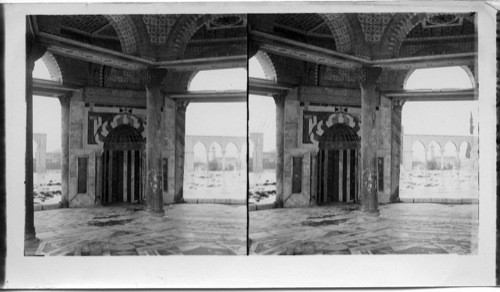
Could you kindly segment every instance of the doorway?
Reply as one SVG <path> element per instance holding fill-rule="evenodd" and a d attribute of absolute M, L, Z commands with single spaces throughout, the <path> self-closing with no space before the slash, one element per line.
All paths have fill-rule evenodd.
<path fill-rule="evenodd" d="M 358 190 L 359 174 L 360 138 L 354 130 L 349 126 L 345 124 L 336 124 L 328 128 L 322 136 L 319 142 L 319 150 L 317 156 L 318 189 L 316 201 L 318 205 L 335 202 L 356 202 L 358 197 Z"/>
<path fill-rule="evenodd" d="M 102 163 L 102 192 L 101 201 L 104 205 L 117 202 L 140 203 L 143 197 L 144 165 L 145 161 L 144 140 L 141 134 L 133 127 L 129 125 L 119 125 L 111 131 L 104 143 L 104 150 L 101 157 Z"/>

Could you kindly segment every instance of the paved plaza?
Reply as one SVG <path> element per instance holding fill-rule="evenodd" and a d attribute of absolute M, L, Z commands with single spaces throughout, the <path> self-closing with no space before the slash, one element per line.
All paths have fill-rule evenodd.
<path fill-rule="evenodd" d="M 376 218 L 364 216 L 358 209 L 359 205 L 351 204 L 345 204 L 308 208 L 275 209 L 250 212 L 250 254 L 265 255 L 347 254 L 477 254 L 478 236 L 478 204 L 433 204 L 401 203 L 380 206 L 381 217 Z"/>
<path fill-rule="evenodd" d="M 156 215 L 143 211 L 143 205 L 127 205 L 108 207 L 61 209 L 35 212 L 35 225 L 39 242 L 26 244 L 26 255 L 54 256 L 61 255 L 71 256 L 126 255 L 245 255 L 247 251 L 247 219 L 246 206 L 238 205 L 206 204 L 179 204 L 165 207 L 165 212 L 163 216 Z"/>

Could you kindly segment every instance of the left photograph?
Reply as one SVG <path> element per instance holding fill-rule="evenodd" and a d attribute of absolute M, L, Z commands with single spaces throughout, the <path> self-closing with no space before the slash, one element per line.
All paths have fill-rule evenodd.
<path fill-rule="evenodd" d="M 114 15 L 31 15 L 26 18 L 26 184 L 25 256 L 200 255 L 247 255 L 247 16 L 236 14 L 203 15 L 199 14 L 186 14 Z"/>

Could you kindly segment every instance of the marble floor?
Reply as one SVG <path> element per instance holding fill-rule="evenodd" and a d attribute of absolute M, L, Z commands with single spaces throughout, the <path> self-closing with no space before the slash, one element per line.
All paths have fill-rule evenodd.
<path fill-rule="evenodd" d="M 165 214 L 156 215 L 143 211 L 143 205 L 123 205 L 119 206 L 73 209 L 60 209 L 35 212 L 35 224 L 38 241 L 25 243 L 25 255 L 46 256 L 91 256 L 140 255 L 246 255 L 247 249 L 247 218 L 246 205 L 199 204 L 178 204 L 165 207 Z"/>
<path fill-rule="evenodd" d="M 401 203 L 401 204 L 380 205 L 380 216 L 376 218 L 365 216 L 358 210 L 358 205 L 352 204 L 341 204 L 310 208 L 276 209 L 250 212 L 250 221 L 249 234 L 251 255 L 273 255 L 346 254 L 477 254 L 478 238 L 478 204 L 461 205 Z"/>

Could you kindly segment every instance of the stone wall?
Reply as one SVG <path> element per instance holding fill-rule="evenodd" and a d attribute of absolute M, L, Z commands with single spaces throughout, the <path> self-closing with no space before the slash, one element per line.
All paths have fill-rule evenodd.
<path fill-rule="evenodd" d="M 315 154 L 317 155 L 318 147 L 317 143 L 303 143 L 302 134 L 303 136 L 303 111 L 317 111 L 334 112 L 340 108 L 343 104 L 336 104 L 329 107 L 323 106 L 309 106 L 307 102 L 300 102 L 304 100 L 309 100 L 307 88 L 294 89 L 290 91 L 285 102 L 285 123 L 284 127 L 285 131 L 284 146 L 285 150 L 284 159 L 284 174 L 283 191 L 284 207 L 306 207 L 315 204 L 315 186 L 316 178 L 313 178 L 311 170 Z M 380 203 L 389 203 L 391 194 L 398 185 L 394 183 L 391 177 L 393 170 L 393 163 L 391 153 L 393 149 L 392 108 L 391 100 L 381 95 L 377 112 L 378 149 L 377 152 L 377 157 L 382 158 L 384 163 L 383 172 L 383 190 L 378 192 Z M 302 174 L 301 193 L 292 193 L 293 171 L 293 157 L 302 157 Z M 356 107 L 347 107 L 352 105 L 348 103 L 346 108 L 342 108 L 348 113 L 359 120 L 360 116 L 360 110 Z M 357 91 L 352 91 L 353 99 L 357 96 Z M 325 96 L 322 100 L 327 100 L 329 96 Z M 361 136 L 361 132 L 357 133 Z"/>
<path fill-rule="evenodd" d="M 74 93 L 70 103 L 70 116 L 69 149 L 69 194 L 68 198 L 69 202 L 69 207 L 90 207 L 94 206 L 95 198 L 95 154 L 93 149 L 84 149 L 84 141 L 85 121 L 86 117 L 85 112 L 85 105 L 83 97 L 83 90 L 79 90 Z M 78 193 L 78 157 L 87 157 L 87 193 Z"/>
<path fill-rule="evenodd" d="M 98 163 L 103 151 L 102 143 L 98 145 L 88 143 L 88 116 L 89 108 L 85 106 L 84 90 L 80 90 L 72 97 L 70 105 L 70 139 L 69 146 L 70 150 L 69 161 L 69 207 L 92 207 L 99 203 L 102 189 L 102 186 L 98 186 L 97 174 L 102 172 L 96 169 L 97 163 L 102 168 L 102 162 Z M 163 147 L 162 152 L 164 158 L 168 159 L 168 189 L 163 194 L 164 203 L 169 204 L 173 202 L 175 189 L 175 119 L 176 109 L 175 102 L 165 97 L 165 103 L 162 115 L 165 130 Z M 86 157 L 88 162 L 87 167 L 87 193 L 77 194 L 78 180 L 78 157 Z M 115 101 L 116 97 L 106 95 L 106 91 L 99 91 L 104 94 L 98 97 L 105 105 L 107 100 L 111 100 Z M 108 108 L 99 107 L 99 112 L 104 110 L 106 113 L 117 114 L 120 106 Z M 143 109 L 131 108 L 134 115 L 138 113 L 141 118 L 145 118 Z"/>

